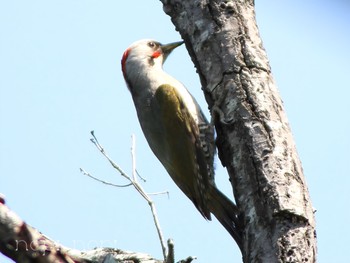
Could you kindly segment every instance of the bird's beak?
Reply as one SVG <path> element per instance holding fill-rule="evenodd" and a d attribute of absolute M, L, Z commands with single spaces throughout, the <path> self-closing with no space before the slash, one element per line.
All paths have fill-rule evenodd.
<path fill-rule="evenodd" d="M 161 47 L 163 54 L 163 62 L 164 62 L 170 53 L 177 47 L 183 44 L 185 42 L 183 41 L 178 41 L 180 42 L 168 43 L 170 44 L 161 45 Z"/>

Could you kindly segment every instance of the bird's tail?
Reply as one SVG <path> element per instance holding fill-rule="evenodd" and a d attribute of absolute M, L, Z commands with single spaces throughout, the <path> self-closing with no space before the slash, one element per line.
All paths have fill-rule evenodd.
<path fill-rule="evenodd" d="M 240 227 L 239 225 L 238 210 L 236 205 L 213 185 L 210 185 L 210 195 L 208 205 L 210 211 L 225 228 L 230 234 L 236 242 L 242 251 L 242 239 Z"/>

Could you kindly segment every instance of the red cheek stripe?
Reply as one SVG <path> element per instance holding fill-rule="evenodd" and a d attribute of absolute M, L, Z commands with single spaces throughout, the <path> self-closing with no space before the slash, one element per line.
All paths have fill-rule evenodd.
<path fill-rule="evenodd" d="M 152 58 L 158 58 L 161 54 L 161 52 L 160 51 L 156 51 L 152 54 Z"/>

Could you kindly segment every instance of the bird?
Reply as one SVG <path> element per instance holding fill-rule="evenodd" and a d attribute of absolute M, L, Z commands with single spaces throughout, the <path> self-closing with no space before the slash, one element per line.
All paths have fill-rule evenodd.
<path fill-rule="evenodd" d="M 183 44 L 183 41 L 164 44 L 152 39 L 142 39 L 131 44 L 124 52 L 121 61 L 121 68 L 127 86 L 131 94 L 141 128 L 152 152 L 159 160 L 175 183 L 191 201 L 205 219 L 210 220 L 212 213 L 238 243 L 241 238 L 238 227 L 238 210 L 235 204 L 216 187 L 214 176 L 214 165 L 215 145 L 213 125 L 209 123 L 195 99 L 183 84 L 163 70 L 163 64 L 173 50 Z"/>

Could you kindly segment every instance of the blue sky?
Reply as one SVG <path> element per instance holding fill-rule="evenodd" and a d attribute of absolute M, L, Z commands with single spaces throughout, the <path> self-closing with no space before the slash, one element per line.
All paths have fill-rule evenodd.
<path fill-rule="evenodd" d="M 135 251 L 147 252 L 161 259 L 162 254 L 148 206 L 132 188 L 117 189 L 103 185 L 83 176 L 79 171 L 80 166 L 99 178 L 116 183 L 125 182 L 102 157 L 90 142 L 90 131 L 94 130 L 100 141 L 116 162 L 127 171 L 131 172 L 130 141 L 134 133 L 137 141 L 137 169 L 148 180 L 144 187 L 149 192 L 169 190 L 171 196 L 154 196 L 164 236 L 174 238 L 177 260 L 191 255 L 199 257 L 197 262 L 232 262 L 241 262 L 240 254 L 232 239 L 217 222 L 206 222 L 174 184 L 149 149 L 140 129 L 130 95 L 124 83 L 120 68 L 120 59 L 124 50 L 134 41 L 143 38 L 154 38 L 164 43 L 181 40 L 168 16 L 164 15 L 160 1 L 101 1 L 85 0 L 23 1 L 1 1 L 0 6 L 0 190 L 6 197 L 8 206 L 29 223 L 53 239 L 67 246 L 79 249 L 90 249 L 100 245 Z M 271 63 L 273 73 L 283 100 L 296 142 L 316 213 L 318 241 L 318 262 L 345 262 L 349 231 L 348 225 L 349 175 L 350 119 L 348 115 L 350 43 L 350 5 L 345 1 L 276 1 L 256 1 L 258 26 Z M 184 83 L 201 104 L 203 109 L 207 109 L 195 70 L 184 46 L 176 49 L 167 61 L 165 69 Z M 231 195 L 226 173 L 217 161 L 217 179 L 219 187 Z M 4 257 L 0 256 L 0 262 L 8 262 Z"/>

